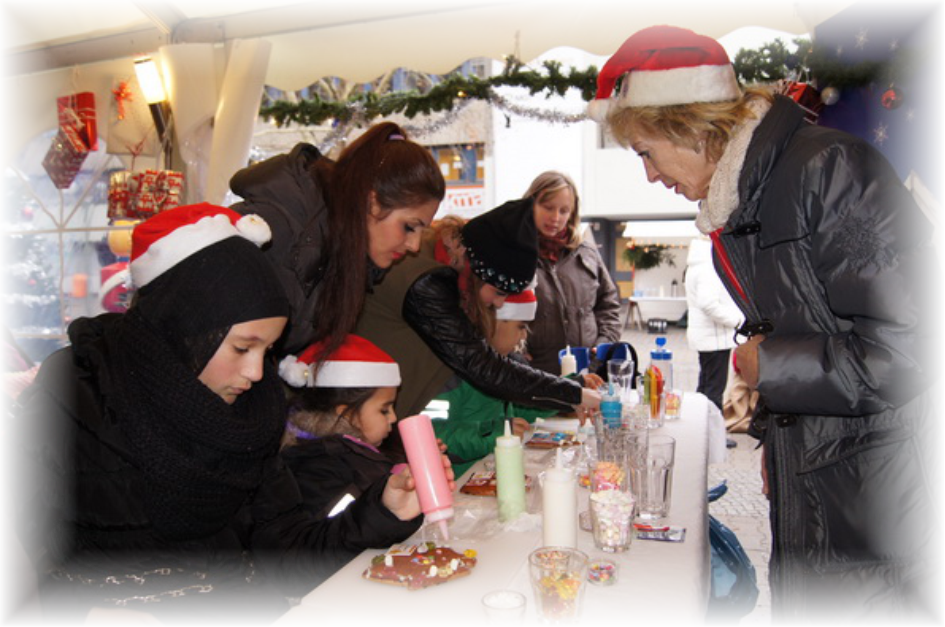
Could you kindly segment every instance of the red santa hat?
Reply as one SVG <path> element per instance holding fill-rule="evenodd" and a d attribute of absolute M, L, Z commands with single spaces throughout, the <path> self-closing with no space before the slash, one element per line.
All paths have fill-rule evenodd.
<path fill-rule="evenodd" d="M 180 262 L 199 251 L 227 238 L 237 236 L 243 237 L 260 246 L 271 239 L 271 231 L 267 223 L 257 215 L 242 215 L 230 209 L 205 203 L 177 207 L 160 213 L 137 225 L 133 230 L 130 270 L 133 283 L 138 288 L 143 287 Z"/>
<path fill-rule="evenodd" d="M 701 102 L 718 102 L 738 99 L 742 95 L 732 65 L 724 48 L 715 40 L 686 29 L 664 25 L 646 28 L 632 35 L 605 64 L 598 76 L 598 89 L 595 99 L 588 106 L 588 116 L 598 122 L 603 122 L 613 107 L 665 106 Z M 611 98 L 617 79 L 623 76 L 620 92 Z"/>
<path fill-rule="evenodd" d="M 367 339 L 350 333 L 340 347 L 333 352 L 315 373 L 315 358 L 324 346 L 321 342 L 310 345 L 297 356 L 287 355 L 279 365 L 279 374 L 289 384 L 294 387 L 398 387 L 401 382 L 399 366 L 388 354 Z"/>
<path fill-rule="evenodd" d="M 533 321 L 537 310 L 537 299 L 534 291 L 529 288 L 520 293 L 508 296 L 502 306 L 496 310 L 496 316 L 498 320 L 517 321 Z"/>

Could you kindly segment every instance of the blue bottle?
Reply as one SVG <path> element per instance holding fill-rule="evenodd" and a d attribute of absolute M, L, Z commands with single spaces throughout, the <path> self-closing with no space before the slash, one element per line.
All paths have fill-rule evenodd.
<path fill-rule="evenodd" d="M 611 389 L 602 396 L 602 400 L 600 406 L 600 411 L 604 425 L 608 428 L 619 428 L 622 423 L 622 405 L 619 394 L 616 390 Z"/>

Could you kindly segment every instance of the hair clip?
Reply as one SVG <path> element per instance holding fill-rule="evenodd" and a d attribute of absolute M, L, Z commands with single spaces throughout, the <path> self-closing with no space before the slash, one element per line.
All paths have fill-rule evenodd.
<path fill-rule="evenodd" d="M 406 139 L 405 138 L 402 134 L 396 133 L 395 133 L 388 136 L 388 140 L 391 141 L 398 140 L 402 141 Z"/>

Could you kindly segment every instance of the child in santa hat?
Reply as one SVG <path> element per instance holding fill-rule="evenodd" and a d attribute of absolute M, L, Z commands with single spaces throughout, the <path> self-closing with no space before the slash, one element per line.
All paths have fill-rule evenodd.
<path fill-rule="evenodd" d="M 241 622 L 269 622 L 287 609 L 286 596 L 299 596 L 365 549 L 402 541 L 420 526 L 420 510 L 409 473 L 383 479 L 369 487 L 355 505 L 333 519 L 316 522 L 301 509 L 294 479 L 277 454 L 286 416 L 284 393 L 269 351 L 284 330 L 290 306 L 272 267 L 258 247 L 270 234 L 263 220 L 204 203 L 170 210 L 139 224 L 134 231 L 130 271 L 138 293 L 127 313 L 76 319 L 68 329 L 71 345 L 46 358 L 33 385 L 21 395 L 17 452 L 19 540 L 34 562 L 46 618 L 53 622 L 93 622 L 109 610 L 136 611 L 164 622 L 237 619 Z"/>
<path fill-rule="evenodd" d="M 448 418 L 433 420 L 435 433 L 447 445 L 456 476 L 461 476 L 473 463 L 494 450 L 496 438 L 503 435 L 505 420 L 511 421 L 511 428 L 514 435 L 523 436 L 536 419 L 557 415 L 557 410 L 538 409 L 512 404 L 484 393 L 468 382 L 457 377 L 453 379 L 448 391 L 440 394 L 436 400 L 448 402 Z M 508 356 L 522 352 L 528 333 L 528 323 L 534 320 L 537 303 L 535 292 L 530 288 L 520 293 L 508 296 L 502 306 L 496 310 L 496 325 L 489 342 L 498 354 Z"/>
<path fill-rule="evenodd" d="M 390 433 L 397 417 L 393 408 L 401 378 L 399 366 L 390 356 L 368 340 L 355 335 L 348 335 L 342 344 L 319 367 L 315 360 L 321 349 L 320 343 L 310 345 L 297 357 L 289 354 L 279 365 L 280 376 L 294 389 L 289 404 L 287 427 L 282 439 L 282 456 L 294 474 L 302 493 L 305 509 L 319 519 L 335 516 L 379 479 L 391 473 L 394 464 L 378 448 Z"/>

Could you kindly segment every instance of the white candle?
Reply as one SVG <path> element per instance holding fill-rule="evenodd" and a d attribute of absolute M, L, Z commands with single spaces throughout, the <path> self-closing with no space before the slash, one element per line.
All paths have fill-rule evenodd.
<path fill-rule="evenodd" d="M 543 523 L 543 546 L 577 547 L 577 483 L 574 471 L 563 466 L 560 447 L 557 451 L 555 467 L 546 469 L 541 475 Z"/>

